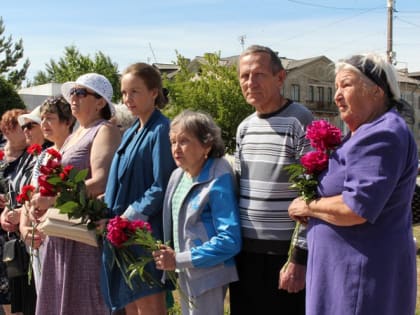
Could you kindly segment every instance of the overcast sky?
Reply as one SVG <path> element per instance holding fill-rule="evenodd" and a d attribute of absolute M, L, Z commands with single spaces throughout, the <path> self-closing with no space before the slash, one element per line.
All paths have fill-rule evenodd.
<path fill-rule="evenodd" d="M 373 51 L 385 54 L 387 47 L 387 0 L 305 0 L 301 1 L 283 0 L 126 0 L 113 1 L 81 0 L 63 1 L 59 0 L 23 1 L 8 1 L 1 2 L 0 13 L 6 29 L 5 34 L 16 39 L 23 38 L 25 57 L 30 59 L 31 64 L 28 74 L 30 79 L 52 59 L 57 60 L 62 56 L 66 46 L 75 45 L 82 54 L 93 54 L 98 51 L 102 51 L 118 64 L 120 71 L 135 61 L 169 63 L 176 61 L 176 51 L 190 59 L 208 52 L 220 52 L 222 57 L 240 54 L 243 48 L 253 44 L 260 44 L 268 46 L 279 52 L 280 56 L 295 59 L 301 59 L 324 55 L 335 61 L 355 53 Z M 396 0 L 393 22 L 393 49 L 396 53 L 397 68 L 408 68 L 410 72 L 420 71 L 420 0 Z"/>

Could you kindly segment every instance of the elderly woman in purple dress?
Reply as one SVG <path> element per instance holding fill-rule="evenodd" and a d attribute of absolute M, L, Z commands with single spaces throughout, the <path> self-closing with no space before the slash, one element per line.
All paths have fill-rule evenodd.
<path fill-rule="evenodd" d="M 318 193 L 320 197 L 308 204 L 297 197 L 288 208 L 291 218 L 309 217 L 308 232 L 308 259 L 306 285 L 306 315 L 342 315 L 353 314 L 364 315 L 379 314 L 383 315 L 414 314 L 416 299 L 416 260 L 412 229 L 411 202 L 417 174 L 417 148 L 411 132 L 398 112 L 402 104 L 398 102 L 400 94 L 394 67 L 375 54 L 354 55 L 346 60 L 338 62 L 336 66 L 336 89 L 335 100 L 341 117 L 348 127 L 349 133 L 335 152 L 330 156 L 328 169 L 319 177 Z"/>

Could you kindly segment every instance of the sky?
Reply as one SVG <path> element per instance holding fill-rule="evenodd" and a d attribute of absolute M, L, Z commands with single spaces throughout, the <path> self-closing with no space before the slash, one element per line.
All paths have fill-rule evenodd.
<path fill-rule="evenodd" d="M 334 61 L 359 53 L 371 51 L 385 55 L 387 48 L 387 0 L 254 0 L 117 0 L 73 0 L 9 1 L 0 3 L 0 15 L 3 19 L 5 30 L 3 35 L 10 36 L 15 40 L 23 39 L 24 56 L 32 62 L 27 74 L 30 80 L 39 70 L 45 70 L 46 64 L 63 56 L 65 47 L 73 45 L 84 55 L 94 56 L 96 52 L 101 51 L 117 64 L 120 72 L 133 62 L 163 63 L 175 63 L 177 52 L 183 56 L 192 59 L 207 53 L 220 53 L 221 57 L 239 55 L 245 47 L 255 44 L 267 46 L 278 52 L 279 56 L 294 59 L 304 59 L 323 55 Z M 396 68 L 407 68 L 411 72 L 420 71 L 420 0 L 395 0 L 394 4 L 393 23 L 393 50 L 396 54 Z"/>

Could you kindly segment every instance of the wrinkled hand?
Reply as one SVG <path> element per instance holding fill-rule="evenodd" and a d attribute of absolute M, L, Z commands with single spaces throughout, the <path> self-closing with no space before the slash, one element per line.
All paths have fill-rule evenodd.
<path fill-rule="evenodd" d="M 6 206 L 1 214 L 1 219 L 0 217 L 1 225 L 2 229 L 8 232 L 15 232 L 18 228 L 19 219 L 18 221 L 15 217 L 13 220 L 15 222 L 17 221 L 17 223 L 13 223 L 14 222 L 10 221 L 10 218 L 14 218 L 12 217 L 15 216 L 19 215 L 19 213 L 14 211 L 10 211 Z"/>
<path fill-rule="evenodd" d="M 7 203 L 7 200 L 5 195 L 4 194 L 0 194 L 0 208 L 5 208 Z"/>
<path fill-rule="evenodd" d="M 166 245 L 162 244 L 161 246 L 160 244 L 160 249 L 155 251 L 152 253 L 156 266 L 157 269 L 162 270 L 168 270 L 170 271 L 175 270 L 176 266 L 175 251 L 170 247 Z"/>
<path fill-rule="evenodd" d="M 291 203 L 288 208 L 288 212 L 291 219 L 295 221 L 297 221 L 305 225 L 308 223 L 309 217 L 311 213 L 309 208 L 307 204 L 303 199 L 299 197 L 300 198 L 295 198 Z"/>
<path fill-rule="evenodd" d="M 283 289 L 291 293 L 296 293 L 304 289 L 305 285 L 306 270 L 306 266 L 293 263 L 289 262 L 286 268 L 282 268 L 279 274 L 279 289 Z"/>
<path fill-rule="evenodd" d="M 25 235 L 24 241 L 27 246 L 30 246 L 35 249 L 38 249 L 42 243 L 45 236 L 44 234 L 43 234 L 35 228 L 34 230 L 32 227 L 25 227 L 26 230 Z"/>
<path fill-rule="evenodd" d="M 43 196 L 42 197 L 40 193 L 35 193 L 32 197 L 30 203 L 30 205 L 34 207 L 34 208 L 43 213 L 41 215 L 49 208 L 53 206 L 55 202 L 56 197 Z"/>

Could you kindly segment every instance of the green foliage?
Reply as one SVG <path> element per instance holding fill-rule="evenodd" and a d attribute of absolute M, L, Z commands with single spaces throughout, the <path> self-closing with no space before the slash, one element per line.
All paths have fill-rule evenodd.
<path fill-rule="evenodd" d="M 96 222 L 106 217 L 107 206 L 102 200 L 95 198 L 90 198 L 87 193 L 85 182 L 85 180 L 88 174 L 88 169 L 78 170 L 72 168 L 67 177 L 64 181 L 60 176 L 62 172 L 60 166 L 59 172 L 52 172 L 48 179 L 48 183 L 59 188 L 60 193 L 58 195 L 54 206 L 59 209 L 61 213 L 67 214 L 70 219 L 81 219 L 81 223 L 86 223 L 89 229 L 94 229 L 96 226 Z"/>
<path fill-rule="evenodd" d="M 111 60 L 109 56 L 106 56 L 103 52 L 99 51 L 92 58 L 88 55 L 82 55 L 75 46 L 67 46 L 64 51 L 64 56 L 57 61 L 51 60 L 46 66 L 46 71 L 39 71 L 34 78 L 33 85 L 38 85 L 52 82 L 59 83 L 63 83 L 67 81 L 74 81 L 81 75 L 86 73 L 95 72 L 104 75 L 110 81 L 114 91 L 113 101 L 116 102 L 121 98 L 120 87 L 120 76 L 118 72 L 118 65 Z"/>
<path fill-rule="evenodd" d="M 315 199 L 317 195 L 317 188 L 318 182 L 314 176 L 312 175 L 305 174 L 305 168 L 300 164 L 292 164 L 284 167 L 284 169 L 288 172 L 289 176 L 289 181 L 293 184 L 289 187 L 292 189 L 296 189 L 299 193 L 299 196 L 303 198 L 306 202 L 310 202 L 310 201 Z"/>
<path fill-rule="evenodd" d="M 22 39 L 21 39 L 14 43 L 12 36 L 7 37 L 3 35 L 5 28 L 3 22 L 3 20 L 0 16 L 0 76 L 4 77 L 8 81 L 16 88 L 21 86 L 22 82 L 25 78 L 27 70 L 30 64 L 29 60 L 26 59 L 20 69 L 16 68 L 17 64 L 23 57 L 23 52 L 24 52 Z"/>
<path fill-rule="evenodd" d="M 6 111 L 12 109 L 20 108 L 22 109 L 26 108 L 25 105 L 13 86 L 13 85 L 0 76 L 0 118 L 1 116 Z"/>
<path fill-rule="evenodd" d="M 221 63 L 220 53 L 208 54 L 204 57 L 204 62 L 200 65 L 198 73 L 192 69 L 190 64 L 187 59 L 177 53 L 177 60 L 180 70 L 172 80 L 165 79 L 164 84 L 169 89 L 170 103 L 165 112 L 171 119 L 185 109 L 198 110 L 206 112 L 211 115 L 222 130 L 222 135 L 228 152 L 233 152 L 235 145 L 236 128 L 244 118 L 253 112 L 253 108 L 247 104 L 243 97 L 238 80 L 237 67 L 234 65 L 225 65 Z"/>

